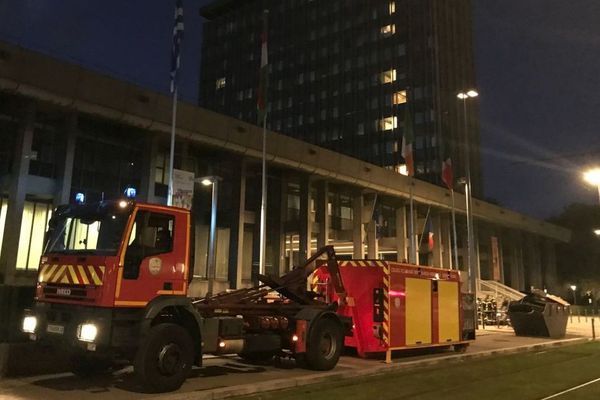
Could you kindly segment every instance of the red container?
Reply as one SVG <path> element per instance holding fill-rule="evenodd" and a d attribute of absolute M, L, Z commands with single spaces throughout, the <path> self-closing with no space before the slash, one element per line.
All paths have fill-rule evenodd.
<path fill-rule="evenodd" d="M 339 307 L 338 313 L 353 318 L 353 335 L 346 338 L 345 345 L 356 349 L 359 356 L 367 358 L 368 354 L 386 352 L 389 361 L 392 350 L 454 345 L 456 349 L 465 349 L 468 342 L 462 339 L 462 317 L 460 283 L 460 275 L 458 271 L 376 260 L 338 261 L 340 271 L 347 294 L 347 304 Z M 330 302 L 337 301 L 337 297 L 329 280 L 329 276 L 324 268 L 320 268 L 315 273 L 311 282 L 314 290 L 320 293 Z"/>

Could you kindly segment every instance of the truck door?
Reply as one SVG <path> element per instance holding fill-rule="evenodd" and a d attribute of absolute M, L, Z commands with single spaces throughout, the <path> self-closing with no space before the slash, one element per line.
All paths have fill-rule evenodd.
<path fill-rule="evenodd" d="M 186 237 L 180 232 L 186 232 L 188 220 L 185 215 L 178 213 L 169 213 L 168 209 L 157 211 L 141 208 L 135 211 L 124 251 L 117 281 L 117 285 L 115 293 L 115 306 L 143 306 L 158 295 L 165 294 L 185 294 L 186 246 Z"/>

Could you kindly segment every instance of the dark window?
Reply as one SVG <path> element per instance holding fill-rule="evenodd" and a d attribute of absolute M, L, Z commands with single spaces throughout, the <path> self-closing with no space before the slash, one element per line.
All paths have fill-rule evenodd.
<path fill-rule="evenodd" d="M 147 211 L 138 211 L 130 236 L 124 262 L 124 277 L 127 279 L 135 279 L 139 276 L 140 264 L 144 258 L 157 255 L 171 252 L 173 247 L 174 216 L 166 214 L 155 213 Z"/>

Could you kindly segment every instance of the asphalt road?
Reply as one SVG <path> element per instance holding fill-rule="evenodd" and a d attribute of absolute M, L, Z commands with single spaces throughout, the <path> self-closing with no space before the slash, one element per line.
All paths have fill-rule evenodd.
<path fill-rule="evenodd" d="M 108 375 L 86 379 L 78 378 L 70 373 L 0 380 L 0 399 L 22 400 L 29 399 L 57 400 L 74 399 L 99 400 L 124 400 L 162 397 L 166 398 L 174 397 L 170 394 L 162 395 L 144 393 L 144 388 L 137 385 L 133 379 L 131 367 Z M 194 368 L 192 376 L 175 395 L 193 398 L 194 394 L 201 395 L 214 390 L 241 385 L 249 385 L 270 381 L 276 386 L 277 381 L 315 377 L 324 373 L 311 371 L 297 367 L 292 360 L 284 360 L 280 363 L 264 366 L 249 365 L 236 357 L 206 359 L 203 368 Z M 550 342 L 550 339 L 516 337 L 510 330 L 500 331 L 488 330 L 480 333 L 477 340 L 470 345 L 467 355 Z M 342 357 L 335 371 L 360 371 L 384 366 L 382 359 L 362 359 L 350 355 Z M 452 351 L 438 351 L 426 354 L 413 352 L 400 354 L 394 360 L 395 364 L 412 364 L 420 361 L 456 357 Z"/>

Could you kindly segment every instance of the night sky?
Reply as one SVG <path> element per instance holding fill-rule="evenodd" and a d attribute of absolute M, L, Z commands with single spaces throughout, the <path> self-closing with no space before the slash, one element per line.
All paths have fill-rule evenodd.
<path fill-rule="evenodd" d="M 600 0 L 472 0 L 474 4 L 476 62 L 480 105 L 483 171 L 485 196 L 517 211 L 543 218 L 560 213 L 563 207 L 572 202 L 594 203 L 598 201 L 597 190 L 582 182 L 580 171 L 587 165 L 600 162 Z M 0 0 L 0 39 L 83 65 L 91 69 L 162 92 L 168 92 L 174 1 L 110 0 L 95 2 L 76 0 Z M 180 93 L 185 101 L 196 103 L 201 40 L 201 21 L 197 9 L 208 0 L 184 0 L 185 36 L 183 45 Z"/>

